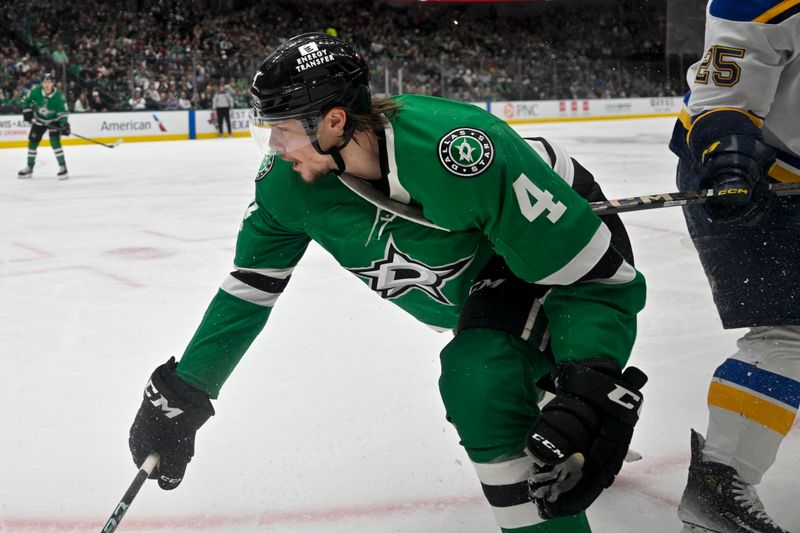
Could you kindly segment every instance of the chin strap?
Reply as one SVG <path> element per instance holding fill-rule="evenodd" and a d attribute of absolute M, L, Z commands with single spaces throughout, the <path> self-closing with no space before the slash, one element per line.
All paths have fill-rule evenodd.
<path fill-rule="evenodd" d="M 338 147 L 334 147 L 328 150 L 322 150 L 317 140 L 312 141 L 312 145 L 319 154 L 324 155 L 330 155 L 333 159 L 337 169 L 333 170 L 336 175 L 340 175 L 344 173 L 346 168 L 345 163 L 341 155 L 340 150 L 348 144 L 349 139 L 344 143 Z"/>
<path fill-rule="evenodd" d="M 317 138 L 312 141 L 312 145 L 319 154 L 324 155 L 330 155 L 333 159 L 337 169 L 332 171 L 337 175 L 340 175 L 344 173 L 346 169 L 345 163 L 341 155 L 341 150 L 345 148 L 352 139 L 353 135 L 355 132 L 355 124 L 347 124 L 344 133 L 344 141 L 339 145 L 326 150 L 321 149 Z"/>

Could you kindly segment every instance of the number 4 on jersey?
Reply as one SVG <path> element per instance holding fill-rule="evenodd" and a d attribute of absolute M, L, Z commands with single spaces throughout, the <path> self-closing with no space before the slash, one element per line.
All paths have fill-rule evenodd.
<path fill-rule="evenodd" d="M 562 203 L 553 200 L 553 195 L 548 191 L 539 188 L 523 173 L 512 183 L 521 212 L 525 218 L 531 222 L 547 211 L 547 218 L 552 223 L 556 223 L 566 210 L 566 206 Z M 535 203 L 531 203 L 531 197 L 535 199 Z"/>

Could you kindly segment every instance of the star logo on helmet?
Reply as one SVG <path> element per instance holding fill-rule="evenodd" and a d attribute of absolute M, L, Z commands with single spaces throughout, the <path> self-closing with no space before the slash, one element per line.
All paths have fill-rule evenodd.
<path fill-rule="evenodd" d="M 494 147 L 487 134 L 479 129 L 463 127 L 454 129 L 440 139 L 438 149 L 440 162 L 447 171 L 459 177 L 471 178 L 483 173 L 492 163 L 494 156 Z"/>
<path fill-rule="evenodd" d="M 372 262 L 368 268 L 348 268 L 351 272 L 367 280 L 371 289 L 379 294 L 382 298 L 389 299 L 398 298 L 415 289 L 424 293 L 436 301 L 449 306 L 454 305 L 442 292 L 446 283 L 460 275 L 470 265 L 474 258 L 474 253 L 470 256 L 445 265 L 432 267 L 417 260 L 400 250 L 395 243 L 390 235 L 383 258 Z"/>

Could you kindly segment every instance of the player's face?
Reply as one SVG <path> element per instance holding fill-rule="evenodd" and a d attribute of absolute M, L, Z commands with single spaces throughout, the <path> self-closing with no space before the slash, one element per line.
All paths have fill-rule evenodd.
<path fill-rule="evenodd" d="M 52 92 L 53 88 L 53 82 L 50 80 L 43 80 L 42 85 L 44 92 L 48 94 Z"/>
<path fill-rule="evenodd" d="M 318 181 L 334 168 L 333 160 L 330 156 L 319 154 L 312 145 L 310 137 L 298 120 L 289 119 L 271 123 L 271 128 L 269 142 L 269 147 L 275 150 L 280 158 L 291 163 L 293 170 L 299 174 L 304 181 L 311 183 Z"/>

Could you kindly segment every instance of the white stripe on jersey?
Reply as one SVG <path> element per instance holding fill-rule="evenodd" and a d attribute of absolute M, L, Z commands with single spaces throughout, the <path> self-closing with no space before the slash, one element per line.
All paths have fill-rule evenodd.
<path fill-rule="evenodd" d="M 548 142 L 552 152 L 555 157 L 555 161 L 552 161 L 551 156 L 543 142 L 535 139 L 525 139 L 530 146 L 536 151 L 545 162 L 549 163 L 554 170 L 568 185 L 572 186 L 574 179 L 575 170 L 573 161 L 566 151 L 556 144 Z M 606 284 L 622 284 L 632 281 L 636 275 L 636 271 L 628 262 L 624 261 L 616 273 L 609 278 L 601 278 L 584 281 L 587 282 L 594 282 Z M 595 265 L 591 265 L 587 272 L 594 266 Z"/>
<path fill-rule="evenodd" d="M 508 507 L 497 507 L 491 506 L 497 525 L 504 529 L 513 529 L 531 526 L 544 522 L 539 516 L 537 506 L 532 502 L 528 502 Z"/>
<path fill-rule="evenodd" d="M 281 293 L 271 293 L 257 289 L 229 275 L 224 281 L 220 288 L 224 291 L 239 299 L 264 307 L 273 307 Z"/>
<path fill-rule="evenodd" d="M 472 463 L 480 481 L 483 485 L 497 486 L 510 485 L 527 481 L 532 471 L 533 460 L 525 455 L 524 457 L 496 463 Z M 499 507 L 491 506 L 497 524 L 503 529 L 512 529 L 535 525 L 544 521 L 539 517 L 536 505 L 532 501 L 507 507 Z"/>
<path fill-rule="evenodd" d="M 539 284 L 550 285 L 569 285 L 576 282 L 590 271 L 601 259 L 610 245 L 611 233 L 606 224 L 600 224 L 598 228 L 588 244 L 565 265 L 560 269 L 552 274 L 535 282 Z"/>
<path fill-rule="evenodd" d="M 610 278 L 600 278 L 588 280 L 585 280 L 586 283 L 593 282 L 603 284 L 623 284 L 632 281 L 636 276 L 636 271 L 628 262 L 623 260 L 623 262 L 615 273 Z"/>
<path fill-rule="evenodd" d="M 388 168 L 387 180 L 389 185 L 389 198 L 405 204 L 409 204 L 411 200 L 411 194 L 404 188 L 400 182 L 395 155 L 394 132 L 393 128 L 390 122 L 386 120 L 386 125 L 384 129 L 387 150 Z"/>
<path fill-rule="evenodd" d="M 514 484 L 528 479 L 531 475 L 533 462 L 531 458 L 526 456 L 511 460 L 495 463 L 473 463 L 476 472 L 481 483 L 494 486 Z"/>
<path fill-rule="evenodd" d="M 550 156 L 543 142 L 533 139 L 525 139 L 527 143 L 531 146 L 544 161 L 550 165 L 553 169 L 568 185 L 572 186 L 574 178 L 574 165 L 572 159 L 567 152 L 558 145 L 547 141 L 555 156 L 556 161 L 552 162 Z"/>

